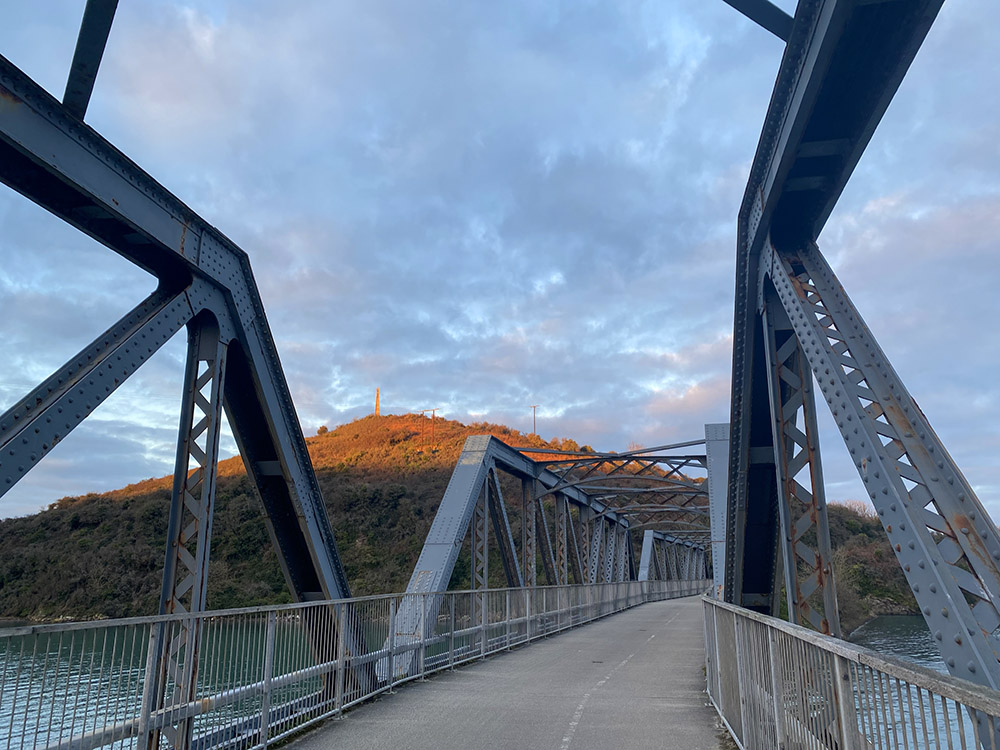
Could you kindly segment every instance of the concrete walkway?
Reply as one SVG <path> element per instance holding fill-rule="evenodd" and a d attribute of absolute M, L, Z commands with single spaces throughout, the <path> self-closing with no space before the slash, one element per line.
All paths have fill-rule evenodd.
<path fill-rule="evenodd" d="M 720 748 L 715 712 L 704 693 L 703 605 L 697 596 L 683 599 L 647 604 L 483 661 L 429 677 L 425 683 L 415 682 L 348 712 L 342 720 L 331 722 L 288 745 L 295 750 L 384 750 L 434 750 L 504 748 L 548 750 L 672 749 L 691 750 Z"/>

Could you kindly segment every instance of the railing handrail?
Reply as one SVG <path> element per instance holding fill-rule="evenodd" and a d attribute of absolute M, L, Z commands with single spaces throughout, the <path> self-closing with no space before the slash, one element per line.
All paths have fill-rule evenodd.
<path fill-rule="evenodd" d="M 702 580 L 631 582 L 434 592 L 415 592 L 170 615 L 16 627 L 0 630 L 0 695 L 6 702 L 0 714 L 8 720 L 14 747 L 91 748 L 138 738 L 155 738 L 158 731 L 186 732 L 208 746 L 230 747 L 232 731 L 249 747 L 262 748 L 405 682 L 525 644 L 647 602 L 706 592 L 711 581 Z M 197 624 L 201 649 L 180 640 L 192 617 Z M 198 673 L 190 690 L 181 691 L 176 675 Z M 438 596 L 448 604 L 428 619 L 429 604 Z M 418 602 L 416 621 L 402 607 L 412 599 Z"/>
<path fill-rule="evenodd" d="M 943 674 L 927 667 L 903 660 L 894 656 L 881 654 L 870 649 L 808 629 L 802 626 L 718 600 L 706 595 L 702 599 L 707 603 L 748 619 L 754 620 L 855 663 L 871 667 L 891 676 L 931 690 L 937 694 L 993 716 L 1000 716 L 1000 692 L 954 676 Z"/>
<path fill-rule="evenodd" d="M 493 593 L 497 592 L 552 589 L 592 588 L 596 586 L 614 586 L 623 583 L 644 583 L 639 581 L 624 581 L 587 584 L 548 585 L 531 587 L 509 587 L 482 589 L 470 589 L 418 592 L 400 592 L 339 599 L 319 600 L 270 605 L 191 612 L 103 619 L 31 624 L 0 628 L 0 638 L 98 628 L 118 627 L 179 621 L 195 619 L 207 619 L 237 615 L 281 612 L 327 605 L 338 605 L 351 604 L 412 596 L 428 596 Z M 696 584 L 703 579 L 679 580 L 669 582 Z"/>

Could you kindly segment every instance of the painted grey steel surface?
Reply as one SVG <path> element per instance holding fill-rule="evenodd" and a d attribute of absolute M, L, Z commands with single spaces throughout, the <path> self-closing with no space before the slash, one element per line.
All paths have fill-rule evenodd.
<path fill-rule="evenodd" d="M 405 591 L 407 595 L 446 590 L 466 537 L 471 534 L 473 588 L 482 592 L 488 587 L 489 527 L 490 521 L 509 585 L 536 582 L 536 551 L 540 556 L 546 577 L 551 584 L 566 585 L 571 569 L 575 578 L 589 583 L 626 581 L 635 575 L 629 513 L 600 501 L 598 493 L 526 457 L 523 453 L 488 435 L 467 438 Z M 399 643 L 410 643 L 428 630 L 439 616 L 443 599 L 437 596 L 428 598 L 405 597 L 400 601 L 393 638 Z M 500 470 L 522 482 L 522 546 L 520 561 L 503 499 L 499 477 Z M 683 573 L 675 572 L 674 579 L 704 575 L 704 554 L 696 561 L 694 551 L 701 548 L 695 540 L 681 540 L 659 531 L 654 538 L 684 548 L 688 561 Z M 586 555 L 579 555 L 571 508 L 576 508 L 590 545 Z M 595 459 L 591 456 L 570 459 L 571 465 L 593 464 L 589 470 L 612 459 L 609 455 Z M 554 499 L 554 524 L 551 530 L 543 498 L 550 496 Z M 392 662 L 394 669 L 413 670 L 408 657 Z M 671 465 L 670 474 L 695 459 L 681 457 Z M 691 484 L 679 475 L 668 480 L 675 485 Z M 479 602 L 474 617 L 485 617 L 485 605 Z M 704 457 L 696 457 L 703 466 Z"/>
<path fill-rule="evenodd" d="M 782 747 L 806 747 L 821 750 L 863 750 L 867 748 L 991 748 L 999 746 L 997 736 L 983 730 L 990 718 L 1000 715 L 1000 692 L 885 655 L 780 620 L 705 597 L 705 666 L 710 699 L 732 735 L 745 750 L 769 750 Z"/>
<path fill-rule="evenodd" d="M 728 4 L 739 11 L 759 25 L 772 33 L 783 41 L 787 42 L 791 31 L 793 19 L 788 13 L 767 0 L 723 0 Z"/>
<path fill-rule="evenodd" d="M 995 689 L 1000 685 L 1000 608 L 1000 533 L 895 372 L 815 244 L 816 238 L 939 9 L 940 0 L 893 3 L 805 0 L 799 4 L 739 218 L 729 506 L 728 510 L 725 599 L 764 612 L 778 612 L 777 549 L 784 550 L 786 571 L 812 557 L 811 586 L 824 588 L 824 611 L 833 613 L 832 580 L 824 580 L 830 556 L 821 511 L 824 507 L 809 381 L 815 376 L 916 598 L 952 674 Z M 810 592 L 791 574 L 785 586 L 798 589 L 790 602 L 793 612 L 815 621 L 802 606 Z M 799 546 L 812 512 L 818 541 L 815 552 Z M 798 521 L 787 513 L 793 497 L 810 508 Z M 809 489 L 793 480 L 811 462 Z M 788 424 L 786 410 L 803 412 L 800 428 Z M 784 527 L 784 543 L 778 543 L 778 527 Z"/>
<path fill-rule="evenodd" d="M 756 411 L 769 409 L 758 302 L 758 260 L 768 236 L 781 247 L 816 239 L 939 9 L 942 0 L 916 0 L 904 3 L 864 3 L 851 0 L 800 0 L 783 58 L 739 215 L 733 364 L 732 431 L 726 562 L 726 599 L 770 611 L 774 606 L 776 515 L 772 437 L 767 421 L 752 417 Z"/>
<path fill-rule="evenodd" d="M 539 497 L 560 484 L 561 477 L 539 466 L 517 450 L 488 435 L 467 438 L 407 587 L 407 592 L 435 591 L 446 588 L 468 529 L 474 503 L 481 492 L 492 467 L 496 467 L 526 482 L 539 485 L 542 491 L 533 491 L 534 497 L 528 502 L 539 508 Z M 564 487 L 560 492 L 568 503 L 589 508 L 615 525 L 628 524 L 615 511 L 577 487 Z M 550 558 L 554 576 L 556 561 L 544 512 L 536 515 L 536 537 L 541 536 L 543 558 Z"/>
<path fill-rule="evenodd" d="M 167 537 L 167 550 L 164 568 L 159 614 L 198 612 L 205 609 L 209 567 L 212 522 L 213 518 L 227 346 L 214 319 L 204 315 L 189 325 L 188 348 L 176 462 Z M 202 623 L 197 620 L 184 620 L 177 633 L 168 638 L 164 628 L 155 628 L 150 650 L 155 668 L 144 686 L 143 700 L 150 713 L 161 710 L 165 705 L 189 702 L 197 687 L 195 667 L 202 637 Z M 165 724 L 156 731 L 165 736 L 171 747 L 189 747 L 194 729 L 192 721 L 186 718 Z M 139 745 L 158 747 L 158 737 L 142 735 Z"/>
<path fill-rule="evenodd" d="M 214 314 L 229 348 L 224 403 L 247 469 L 257 486 L 290 589 L 297 599 L 331 598 L 350 594 L 326 513 L 246 254 L 218 232 L 4 58 L 0 58 L 0 180 L 160 279 L 157 291 L 0 418 L 0 440 L 5 458 L 0 463 L 0 494 L 6 491 L 188 321 L 205 310 Z"/>
<path fill-rule="evenodd" d="M 116 11 L 118 0 L 87 0 L 76 47 L 63 99 L 63 103 L 69 113 L 81 120 L 84 119 Z"/>
<path fill-rule="evenodd" d="M 997 632 L 1000 616 L 996 602 L 1000 600 L 1000 533 L 895 372 L 815 245 L 794 254 L 778 253 L 769 247 L 761 262 L 770 264 L 770 278 L 797 331 L 812 369 L 819 374 L 821 388 L 919 605 L 952 674 L 997 689 L 1000 685 Z"/>
<path fill-rule="evenodd" d="M 728 493 L 729 452 L 729 423 L 722 424 L 709 424 L 705 425 L 707 467 L 709 488 L 712 562 L 714 594 L 718 600 L 722 598 L 724 589 L 725 569 L 726 524 Z"/>
<path fill-rule="evenodd" d="M 766 292 L 762 297 L 761 311 L 771 413 L 780 532 L 779 537 L 789 620 L 796 623 L 808 622 L 818 631 L 837 637 L 841 635 L 815 405 L 813 394 L 813 375 L 785 310 L 772 292 Z"/>

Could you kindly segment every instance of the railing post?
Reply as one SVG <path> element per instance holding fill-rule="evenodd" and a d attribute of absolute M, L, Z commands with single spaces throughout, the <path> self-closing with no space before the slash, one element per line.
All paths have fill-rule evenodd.
<path fill-rule="evenodd" d="M 270 704 L 276 628 L 276 612 L 272 610 L 268 614 L 267 618 L 262 700 L 261 715 L 260 741 L 263 747 L 267 748 L 269 740 L 269 726 Z"/>
<path fill-rule="evenodd" d="M 713 606 L 713 614 L 712 618 L 715 637 L 715 646 L 716 684 L 717 695 L 713 697 L 720 708 L 720 714 L 722 711 L 722 695 L 721 691 L 722 675 L 722 670 L 721 659 L 719 649 L 719 609 Z"/>
<path fill-rule="evenodd" d="M 547 589 L 543 587 L 542 592 L 542 612 L 545 617 L 546 618 L 548 617 L 547 594 Z M 542 621 L 543 623 L 543 635 L 547 635 L 548 631 L 547 619 L 546 619 Z"/>
<path fill-rule="evenodd" d="M 155 623 L 150 624 L 150 635 L 148 643 L 144 685 L 139 721 L 139 733 L 137 747 L 141 750 L 146 750 L 150 745 L 150 736 L 148 726 L 153 707 L 153 697 L 157 690 L 157 677 L 160 651 L 163 643 L 167 624 L 163 622 Z"/>
<path fill-rule="evenodd" d="M 834 662 L 833 686 L 836 693 L 838 718 L 842 742 L 841 746 L 847 750 L 856 750 L 860 747 L 853 687 L 851 680 L 850 665 L 847 659 L 840 655 L 833 654 Z"/>
<path fill-rule="evenodd" d="M 740 634 L 740 624 L 741 618 L 735 615 L 732 617 L 733 625 L 733 640 L 736 659 L 737 686 L 738 688 L 737 693 L 739 697 L 740 726 L 742 731 L 742 735 L 743 746 L 746 747 L 748 742 L 747 737 L 748 733 L 745 721 L 747 714 L 746 708 L 748 685 L 745 679 Z"/>
<path fill-rule="evenodd" d="M 488 595 L 488 591 L 484 590 L 481 594 L 480 630 L 481 632 L 481 658 L 485 658 L 487 651 L 487 630 L 489 602 Z"/>
<path fill-rule="evenodd" d="M 427 594 L 421 594 L 420 638 L 419 643 L 419 655 L 420 681 L 425 681 L 426 635 L 426 612 Z"/>
<path fill-rule="evenodd" d="M 450 612 L 449 611 L 450 626 L 449 649 L 449 668 L 453 670 L 454 668 L 454 655 L 455 651 L 454 647 L 455 643 L 455 594 L 449 594 Z"/>
<path fill-rule="evenodd" d="M 778 750 L 784 750 L 786 736 L 785 732 L 783 686 L 783 679 L 781 673 L 781 666 L 778 656 L 775 632 L 773 628 L 768 627 L 767 631 L 768 639 L 768 650 L 771 670 L 772 694 L 777 746 Z"/>
<path fill-rule="evenodd" d="M 505 609 L 506 613 L 505 618 L 506 640 L 506 648 L 509 652 L 511 648 L 511 618 L 510 595 L 510 590 L 509 587 L 506 591 L 506 598 Z"/>
<path fill-rule="evenodd" d="M 347 626 L 346 605 L 342 603 L 335 606 L 337 614 L 337 627 L 336 656 L 337 670 L 335 676 L 335 709 L 337 717 L 342 716 L 344 700 L 344 692 L 346 677 L 346 630 Z"/>
<path fill-rule="evenodd" d="M 526 617 L 526 640 L 530 642 L 532 635 L 532 604 L 534 589 L 530 588 L 525 588 L 526 605 L 525 609 Z"/>
<path fill-rule="evenodd" d="M 389 649 L 388 672 L 388 691 L 391 695 L 395 679 L 395 665 L 396 643 L 397 626 L 396 622 L 397 608 L 395 596 L 391 596 L 390 601 L 389 626 Z"/>

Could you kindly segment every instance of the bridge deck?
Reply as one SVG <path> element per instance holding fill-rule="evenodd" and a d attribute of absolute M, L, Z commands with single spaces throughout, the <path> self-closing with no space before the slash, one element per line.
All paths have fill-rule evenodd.
<path fill-rule="evenodd" d="M 703 749 L 720 747 L 714 709 L 706 705 L 704 672 L 703 607 L 699 597 L 646 604 L 518 650 L 429 678 L 426 683 L 415 683 L 348 713 L 343 720 L 332 722 L 291 744 L 294 750 L 402 748 L 445 750 L 452 748 L 527 748 L 570 750 L 606 750 L 613 747 Z"/>

